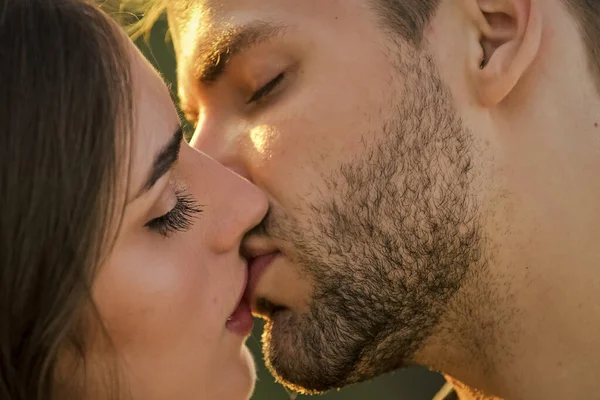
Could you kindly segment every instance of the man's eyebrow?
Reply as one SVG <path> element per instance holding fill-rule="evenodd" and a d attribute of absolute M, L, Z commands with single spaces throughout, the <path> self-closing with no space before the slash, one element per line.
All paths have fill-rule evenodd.
<path fill-rule="evenodd" d="M 171 169 L 178 159 L 179 154 L 183 137 L 183 128 L 179 126 L 170 140 L 160 151 L 155 157 L 151 170 L 141 191 L 138 196 L 152 188 L 160 178 L 164 175 Z"/>
<path fill-rule="evenodd" d="M 258 21 L 251 24 L 227 29 L 221 31 L 208 37 L 207 46 L 199 49 L 196 75 L 196 79 L 203 84 L 208 85 L 216 82 L 223 74 L 232 58 L 251 47 L 269 40 L 283 32 L 284 26 L 261 21 Z"/>

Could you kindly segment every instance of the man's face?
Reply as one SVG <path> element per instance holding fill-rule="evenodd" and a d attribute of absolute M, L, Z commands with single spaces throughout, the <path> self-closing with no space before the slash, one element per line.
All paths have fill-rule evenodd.
<path fill-rule="evenodd" d="M 197 124 L 192 144 L 258 185 L 270 198 L 271 213 L 248 240 L 247 251 L 254 256 L 276 251 L 276 257 L 259 275 L 251 294 L 254 310 L 268 319 L 263 344 L 268 365 L 283 382 L 296 389 L 319 391 L 370 378 L 410 363 L 434 331 L 449 302 L 465 281 L 484 269 L 486 257 L 482 247 L 481 215 L 474 195 L 477 178 L 472 167 L 475 141 L 454 110 L 453 100 L 427 52 L 388 30 L 364 0 L 325 1 L 317 0 L 285 1 L 247 0 L 197 1 L 191 6 L 169 9 L 179 66 L 179 87 L 183 111 Z"/>

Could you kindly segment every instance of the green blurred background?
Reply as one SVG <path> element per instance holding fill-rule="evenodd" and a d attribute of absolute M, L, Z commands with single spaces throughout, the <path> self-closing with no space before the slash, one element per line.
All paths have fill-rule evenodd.
<path fill-rule="evenodd" d="M 443 377 L 422 368 L 412 368 L 395 372 L 366 383 L 355 385 L 345 389 L 314 398 L 320 400 L 399 400 L 403 399 L 412 400 L 431 400 L 444 383 Z M 171 86 L 173 93 L 177 94 L 176 66 L 174 53 L 171 44 L 167 39 L 167 23 L 162 19 L 157 22 L 148 40 L 141 39 L 137 41 L 138 46 L 147 57 L 163 75 Z M 254 331 L 248 342 L 257 363 L 258 380 L 253 400 L 273 400 L 288 399 L 289 395 L 280 385 L 276 384 L 264 365 L 260 348 L 260 339 L 263 325 L 261 320 L 257 319 Z M 304 397 L 299 395 L 298 400 Z"/>

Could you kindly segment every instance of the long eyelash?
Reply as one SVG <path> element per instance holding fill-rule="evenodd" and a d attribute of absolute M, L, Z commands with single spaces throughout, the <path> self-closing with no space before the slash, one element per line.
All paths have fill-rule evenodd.
<path fill-rule="evenodd" d="M 254 92 L 250 98 L 246 103 L 247 104 L 254 103 L 258 101 L 262 98 L 266 96 L 274 89 L 278 86 L 285 77 L 285 73 L 281 73 L 276 77 L 261 88 Z"/>
<path fill-rule="evenodd" d="M 202 208 L 191 195 L 187 194 L 182 190 L 178 190 L 176 193 L 177 201 L 176 205 L 167 213 L 148 222 L 145 226 L 153 230 L 165 237 L 169 237 L 173 232 L 183 232 L 191 228 L 193 221 L 198 215 L 202 213 Z"/>

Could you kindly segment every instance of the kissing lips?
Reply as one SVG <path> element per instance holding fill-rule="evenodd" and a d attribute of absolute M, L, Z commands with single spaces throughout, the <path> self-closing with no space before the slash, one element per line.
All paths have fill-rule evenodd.
<path fill-rule="evenodd" d="M 254 324 L 254 320 L 251 312 L 249 303 L 246 299 L 245 295 L 248 285 L 248 273 L 247 268 L 245 268 L 244 283 L 242 290 L 240 294 L 236 308 L 227 320 L 226 325 L 227 329 L 239 335 L 244 337 L 248 336 L 251 332 Z"/>
<path fill-rule="evenodd" d="M 248 336 L 251 332 L 254 324 L 254 320 L 248 302 L 243 298 L 232 314 L 228 319 L 226 323 L 227 329 L 242 336 Z"/>

